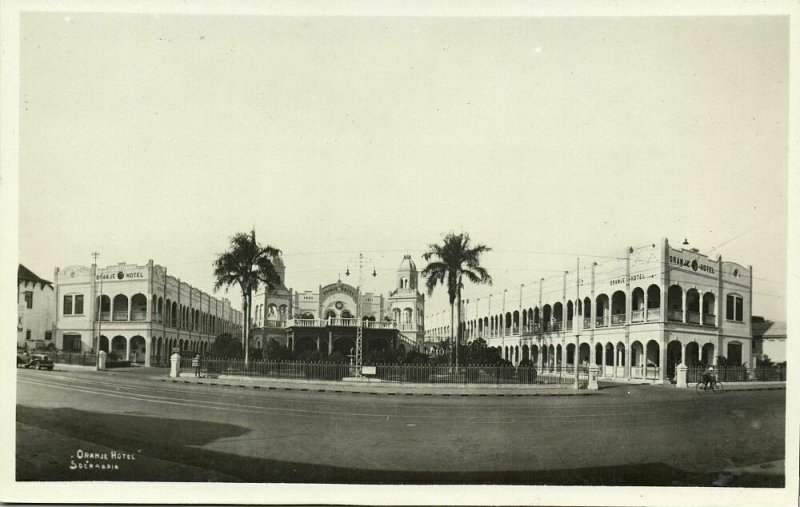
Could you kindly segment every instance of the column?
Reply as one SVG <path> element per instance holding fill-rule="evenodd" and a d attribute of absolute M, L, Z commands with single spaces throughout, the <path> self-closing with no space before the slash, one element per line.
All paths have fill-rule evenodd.
<path fill-rule="evenodd" d="M 125 360 L 128 361 L 130 361 L 131 354 L 130 353 L 131 350 L 130 345 L 130 338 L 128 337 L 126 337 L 126 356 Z"/>
<path fill-rule="evenodd" d="M 320 352 L 320 338 L 318 335 L 316 338 L 316 351 L 319 352 Z"/>
<path fill-rule="evenodd" d="M 333 342 L 332 331 L 328 330 L 328 353 L 329 357 L 332 354 L 333 350 Z"/>
<path fill-rule="evenodd" d="M 685 324 L 687 321 L 687 301 L 686 294 L 682 289 L 681 297 L 682 295 L 682 322 Z"/>
<path fill-rule="evenodd" d="M 659 361 L 660 375 L 659 375 L 661 382 L 667 382 L 667 367 L 666 363 L 667 359 L 667 348 L 665 340 L 662 340 L 662 344 L 660 347 L 660 357 Z"/>
<path fill-rule="evenodd" d="M 682 342 L 680 342 L 680 348 L 681 352 L 680 359 L 680 364 L 686 364 L 685 357 L 685 344 Z"/>
<path fill-rule="evenodd" d="M 618 367 L 619 361 L 619 356 L 620 352 L 616 346 L 617 345 L 613 345 L 613 369 L 612 377 L 616 377 L 617 365 Z"/>
<path fill-rule="evenodd" d="M 156 339 L 146 333 L 145 344 L 145 351 L 144 349 L 145 357 L 145 367 L 151 367 L 151 352 L 154 348 L 154 343 L 151 343 Z"/>
<path fill-rule="evenodd" d="M 644 290 L 643 306 L 642 310 L 643 322 L 647 322 L 648 320 L 647 312 L 648 310 L 648 295 L 647 290 Z"/>

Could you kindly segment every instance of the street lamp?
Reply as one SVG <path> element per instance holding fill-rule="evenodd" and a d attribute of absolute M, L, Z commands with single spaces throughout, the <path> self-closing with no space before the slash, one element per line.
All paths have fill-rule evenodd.
<path fill-rule="evenodd" d="M 256 264 L 252 264 L 250 270 L 250 275 L 248 278 L 248 291 L 250 301 L 247 302 L 247 315 L 245 316 L 244 329 L 244 352 L 245 350 L 244 361 L 245 371 L 247 371 L 249 364 L 249 338 L 251 321 L 250 317 L 251 313 L 252 299 L 252 293 L 253 287 L 257 281 L 257 275 L 260 267 Z"/>
<path fill-rule="evenodd" d="M 363 329 L 361 317 L 361 305 L 360 292 L 363 281 L 363 268 L 365 263 L 371 263 L 373 268 L 372 276 L 376 277 L 377 275 L 373 261 L 363 256 L 363 254 L 359 253 L 358 264 L 359 277 L 356 295 L 356 346 L 354 362 L 355 370 L 355 375 L 360 378 L 362 376 L 361 372 L 363 360 Z M 346 271 L 346 276 L 350 276 L 349 265 Z"/>

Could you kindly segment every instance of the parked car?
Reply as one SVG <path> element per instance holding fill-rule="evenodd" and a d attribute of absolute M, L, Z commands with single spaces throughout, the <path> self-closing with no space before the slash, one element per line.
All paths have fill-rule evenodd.
<path fill-rule="evenodd" d="M 39 353 L 17 352 L 17 367 L 31 368 L 53 370 L 54 364 L 52 360 L 48 355 Z"/>

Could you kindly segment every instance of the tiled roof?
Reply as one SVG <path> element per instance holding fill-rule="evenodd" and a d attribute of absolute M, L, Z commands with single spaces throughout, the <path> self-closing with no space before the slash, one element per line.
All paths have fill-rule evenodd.
<path fill-rule="evenodd" d="M 786 322 L 763 321 L 765 322 L 752 322 L 752 332 L 754 338 L 762 338 L 787 337 Z"/>
<path fill-rule="evenodd" d="M 21 282 L 27 282 L 40 283 L 43 285 L 48 285 L 52 287 L 52 282 L 41 278 L 37 275 L 21 264 L 19 264 L 18 269 L 18 284 Z"/>

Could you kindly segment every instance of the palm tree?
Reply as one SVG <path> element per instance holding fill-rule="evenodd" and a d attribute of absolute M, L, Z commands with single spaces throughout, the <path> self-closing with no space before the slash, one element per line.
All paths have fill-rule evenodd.
<path fill-rule="evenodd" d="M 262 246 L 256 242 L 255 229 L 250 234 L 244 233 L 237 233 L 230 239 L 230 249 L 218 255 L 213 264 L 215 280 L 214 292 L 225 286 L 225 292 L 233 285 L 238 285 L 242 292 L 242 296 L 244 319 L 244 334 L 245 366 L 249 360 L 249 351 L 250 311 L 253 291 L 257 290 L 260 284 L 264 283 L 270 290 L 281 281 L 272 263 L 271 259 L 281 254 L 279 249 L 268 246 Z"/>
<path fill-rule="evenodd" d="M 492 284 L 492 278 L 484 268 L 480 266 L 480 255 L 492 249 L 485 245 L 479 244 L 472 246 L 467 232 L 458 234 L 450 233 L 446 235 L 442 244 L 429 244 L 429 251 L 422 255 L 425 261 L 435 258 L 423 269 L 422 274 L 426 279 L 427 290 L 429 297 L 437 285 L 446 285 L 449 297 L 451 322 L 450 331 L 450 341 L 452 345 L 454 327 L 457 329 L 456 338 L 455 365 L 458 369 L 458 346 L 461 340 L 461 291 L 463 287 L 463 277 L 473 283 Z M 453 319 L 454 305 L 457 309 L 458 319 L 458 326 L 453 326 Z M 451 347 L 450 360 L 452 365 L 453 347 Z"/>

